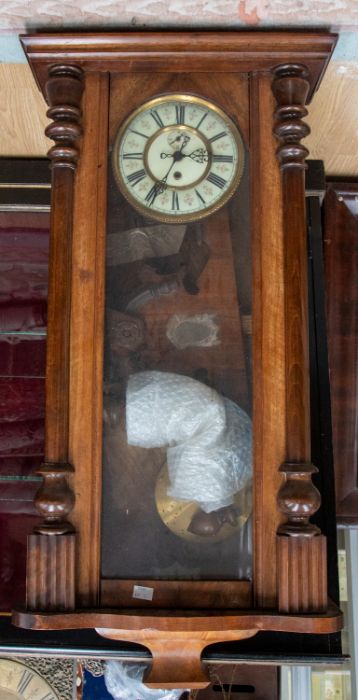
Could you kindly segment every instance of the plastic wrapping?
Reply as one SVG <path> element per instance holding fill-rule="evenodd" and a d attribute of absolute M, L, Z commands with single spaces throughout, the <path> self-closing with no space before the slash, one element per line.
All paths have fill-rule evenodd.
<path fill-rule="evenodd" d="M 145 686 L 142 681 L 144 673 L 146 669 L 146 664 L 123 663 L 123 662 L 110 661 L 106 663 L 104 677 L 107 690 L 113 696 L 114 700 L 178 700 L 185 690 L 178 690 L 174 689 L 170 690 L 152 689 Z"/>
<path fill-rule="evenodd" d="M 251 422 L 246 413 L 233 402 L 221 396 L 213 389 L 189 377 L 166 372 L 146 371 L 131 376 L 128 382 L 126 404 L 126 421 L 128 444 L 147 448 L 167 447 L 167 458 L 170 487 L 167 494 L 178 500 L 195 501 L 207 513 L 232 504 L 235 495 L 251 477 L 251 448 L 252 439 Z"/>

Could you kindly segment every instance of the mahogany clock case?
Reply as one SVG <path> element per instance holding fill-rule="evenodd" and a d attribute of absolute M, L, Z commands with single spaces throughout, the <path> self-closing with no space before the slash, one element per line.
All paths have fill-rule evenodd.
<path fill-rule="evenodd" d="M 182 687 L 199 687 L 208 682 L 200 665 L 200 654 L 209 643 L 247 638 L 262 630 L 332 633 L 340 630 L 343 616 L 327 596 L 326 537 L 314 521 L 321 497 L 313 482 L 317 467 L 311 462 L 307 266 L 304 175 L 307 150 L 300 142 L 310 130 L 303 120 L 337 40 L 331 34 L 203 32 L 195 33 L 127 33 L 24 36 L 22 40 L 28 59 L 49 104 L 47 133 L 56 143 L 49 153 L 52 163 L 51 245 L 47 352 L 45 461 L 38 471 L 44 480 L 35 501 L 44 519 L 28 539 L 26 611 L 14 612 L 14 623 L 33 629 L 96 627 L 106 638 L 144 643 L 154 655 L 148 683 L 180 683 Z M 223 581 L 206 556 L 196 570 L 186 542 L 177 553 L 179 568 L 162 558 L 163 544 L 146 562 L 154 567 L 141 569 L 140 536 L 135 536 L 130 549 L 136 560 L 123 560 L 128 579 L 122 579 L 120 537 L 130 541 L 123 514 L 130 520 L 155 502 L 161 534 L 170 530 L 164 497 L 196 501 L 179 487 L 179 446 L 168 432 L 167 456 L 145 471 L 150 481 L 136 499 L 122 502 L 119 521 L 108 516 L 110 491 L 101 492 L 108 465 L 122 477 L 127 464 L 129 478 L 120 485 L 120 497 L 133 496 L 133 482 L 140 482 L 139 453 L 131 461 L 120 430 L 126 380 L 126 429 L 131 447 L 164 447 L 153 439 L 153 424 L 138 400 L 147 386 L 149 380 L 194 385 L 220 403 L 253 415 L 253 502 L 252 575 L 225 571 Z M 190 157 L 196 165 L 210 148 L 202 145 L 225 141 L 218 119 L 213 137 L 193 119 L 195 109 L 187 110 L 188 125 L 180 123 L 185 91 L 216 105 L 236 124 L 245 147 L 250 196 L 245 197 L 245 174 L 236 193 L 216 211 L 212 206 L 219 193 L 209 194 L 209 186 L 225 191 L 226 179 L 214 169 L 227 165 L 214 150 L 209 172 L 203 167 L 198 181 L 190 175 L 186 195 L 170 178 L 172 197 L 166 192 L 168 175 L 186 179 Z M 108 159 L 121 124 L 135 124 L 122 173 L 153 219 L 155 205 L 195 231 L 188 239 L 185 230 L 163 238 L 169 255 L 163 255 L 164 246 L 139 255 L 134 242 L 132 212 L 120 199 L 108 206 Z M 196 310 L 195 323 L 206 314 L 212 326 L 217 323 L 222 346 L 175 348 L 178 317 L 187 319 L 190 307 Z M 203 535 L 202 522 L 219 523 L 216 533 L 236 523 L 226 499 L 220 517 L 193 512 L 177 539 Z M 160 93 L 177 96 L 176 124 L 166 122 L 167 101 L 149 116 L 144 107 Z M 234 250 L 250 210 L 251 283 L 241 251 Z M 209 216 L 180 220 L 181 210 L 189 211 L 196 186 L 202 202 L 210 204 Z M 149 150 L 144 149 L 147 171 L 130 170 L 132 156 L 139 157 L 135 138 L 145 131 Z M 228 263 L 220 291 L 213 285 L 221 278 L 210 271 Z M 252 371 L 249 339 L 243 337 L 250 327 L 247 316 L 253 320 Z M 112 460 L 102 448 L 102 433 L 112 441 Z M 227 335 L 224 327 L 231 313 L 239 323 L 227 322 L 230 331 L 239 328 L 243 335 Z M 230 304 L 215 307 L 231 283 Z M 204 514 L 208 499 L 206 493 L 196 500 Z M 116 557 L 107 555 L 110 529 Z M 167 465 L 170 488 L 160 486 Z M 131 231 L 129 250 L 118 244 Z M 146 113 L 151 128 L 164 123 L 155 134 L 147 132 Z M 179 391 L 181 409 L 191 393 Z M 237 279 L 253 294 L 245 299 Z M 140 219 L 138 228 L 147 234 L 148 223 Z M 137 122 L 128 116 L 143 106 Z M 223 235 L 223 246 L 215 248 L 219 230 Z M 223 234 L 230 231 L 232 255 Z M 185 150 L 191 133 L 195 150 Z M 243 216 L 235 204 L 243 199 Z M 225 441 L 234 431 L 220 432 Z M 194 551 L 204 545 L 189 542 Z M 104 274 L 107 243 L 107 281 Z"/>
<path fill-rule="evenodd" d="M 327 437 L 330 431 L 330 421 L 326 398 L 329 394 L 327 360 L 324 348 L 325 329 L 323 307 L 321 228 L 321 206 L 318 191 L 322 193 L 324 186 L 322 163 L 310 161 L 306 184 L 310 248 L 310 289 L 315 288 L 315 293 L 310 295 L 310 337 L 312 446 L 315 462 L 319 467 L 322 478 L 319 485 L 320 489 L 326 487 L 323 497 L 323 504 L 317 515 L 319 525 L 328 536 L 329 586 L 330 597 L 338 602 L 334 523 L 331 517 L 333 493 L 331 488 L 332 460 L 330 443 Z M 311 661 L 325 660 L 327 653 L 338 660 L 340 651 L 339 635 L 296 635 L 261 633 L 252 639 L 215 648 L 205 653 L 205 659 L 242 659 L 268 657 L 278 661 L 289 657 L 296 659 L 302 654 Z M 9 616 L 0 616 L 0 648 L 7 651 L 15 647 L 19 652 L 30 648 L 41 651 L 65 649 L 67 653 L 95 653 L 104 657 L 116 653 L 125 656 L 129 654 L 143 658 L 144 651 L 138 646 L 122 643 L 118 650 L 118 644 L 100 637 L 94 631 L 42 632 L 41 634 L 12 627 Z M 1 159 L 0 176 L 4 183 L 13 182 L 17 185 L 26 179 L 35 184 L 39 179 L 38 173 L 44 173 L 42 180 L 49 184 L 49 162 L 45 159 L 41 160 Z M 25 188 L 20 198 L 17 186 L 8 190 L 1 188 L 3 216 L 8 217 L 8 210 L 11 206 L 12 216 L 16 216 L 17 207 L 29 212 L 33 205 L 48 208 L 49 204 L 48 190 L 44 189 L 40 200 L 38 189 Z M 21 601 L 20 591 L 10 599 L 6 598 L 4 610 Z M 25 562 L 23 561 L 21 574 L 17 575 L 16 580 L 25 583 Z M 26 535 L 25 531 L 20 546 L 25 556 Z M 22 225 L 23 212 L 13 223 Z M 27 247 L 24 255 L 33 257 L 34 252 Z M 8 381 L 12 371 L 8 370 L 3 381 Z M 49 227 L 49 213 L 43 212 L 45 218 Z M 4 456 L 3 463 L 9 465 L 9 457 Z M 28 478 L 37 478 L 34 474 L 27 471 Z M 45 371 L 43 354 L 41 375 Z M 27 214 L 27 226 L 31 226 L 31 220 Z M 43 452 L 36 458 L 39 465 Z M 17 454 L 13 459 L 18 463 L 20 458 Z M 13 580 L 10 589 L 15 592 Z M 22 264 L 21 251 L 18 263 Z M 4 597 L 10 595 L 3 590 Z"/>

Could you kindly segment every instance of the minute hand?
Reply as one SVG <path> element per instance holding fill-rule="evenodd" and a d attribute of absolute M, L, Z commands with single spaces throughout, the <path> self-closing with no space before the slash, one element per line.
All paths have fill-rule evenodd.
<path fill-rule="evenodd" d="M 163 193 L 167 188 L 167 179 L 170 173 L 170 172 L 174 165 L 174 160 L 166 174 L 161 180 L 156 182 L 152 187 L 147 194 L 145 198 L 149 205 L 149 207 L 153 205 L 155 200 L 158 195 Z"/>

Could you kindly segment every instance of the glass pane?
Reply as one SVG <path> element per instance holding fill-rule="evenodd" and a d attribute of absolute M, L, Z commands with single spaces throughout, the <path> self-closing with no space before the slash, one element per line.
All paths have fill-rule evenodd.
<path fill-rule="evenodd" d="M 132 125 L 139 134 L 126 143 L 123 128 L 119 133 L 126 151 L 110 162 L 107 241 L 104 397 L 103 499 L 105 503 L 102 536 L 102 575 L 106 577 L 154 579 L 246 579 L 251 577 L 251 487 L 252 477 L 251 372 L 251 260 L 249 230 L 248 159 L 239 134 L 237 151 L 227 135 L 216 138 L 221 121 L 208 121 L 208 132 L 198 137 L 190 125 L 179 124 L 181 113 L 169 105 L 160 105 L 151 121 L 147 115 Z M 193 160 L 198 169 L 198 193 L 215 203 L 207 216 L 201 216 L 202 202 L 188 204 L 193 188 L 176 188 L 163 173 L 174 172 L 176 179 L 186 178 Z M 155 176 L 164 189 L 155 193 L 158 210 L 148 218 L 145 201 L 153 186 L 146 170 L 157 166 L 150 161 L 155 145 L 159 162 L 170 163 Z M 217 190 L 225 189 L 235 162 L 241 157 L 239 183 L 218 210 Z M 144 146 L 143 169 L 136 160 L 142 132 L 148 129 L 148 147 Z M 135 192 L 142 186 L 144 194 L 129 197 L 117 172 L 124 164 L 121 176 Z M 209 171 L 195 161 L 209 157 Z M 181 212 L 187 206 L 197 207 L 196 214 Z M 200 122 L 202 105 L 198 103 L 195 119 Z M 194 119 L 186 104 L 185 120 Z"/>

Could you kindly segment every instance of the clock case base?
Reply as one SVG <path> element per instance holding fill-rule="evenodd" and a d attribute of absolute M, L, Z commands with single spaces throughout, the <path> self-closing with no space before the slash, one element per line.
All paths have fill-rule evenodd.
<path fill-rule="evenodd" d="M 150 650 L 152 657 L 151 667 L 145 678 L 146 685 L 155 688 L 205 688 L 210 682 L 204 671 L 201 660 L 203 650 L 212 643 L 238 641 L 252 637 L 259 631 L 294 632 L 309 634 L 331 634 L 341 627 L 342 617 L 340 610 L 334 603 L 330 602 L 327 612 L 321 615 L 313 614 L 298 615 L 280 614 L 275 611 L 258 612 L 254 611 L 200 611 L 141 611 L 132 609 L 111 611 L 102 610 L 84 611 L 75 611 L 71 613 L 36 613 L 16 611 L 13 616 L 13 623 L 20 627 L 35 630 L 55 630 L 93 628 L 103 637 L 113 640 L 134 642 L 145 646 Z"/>

